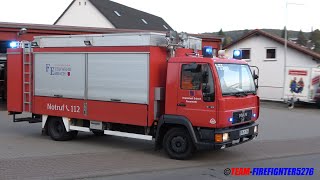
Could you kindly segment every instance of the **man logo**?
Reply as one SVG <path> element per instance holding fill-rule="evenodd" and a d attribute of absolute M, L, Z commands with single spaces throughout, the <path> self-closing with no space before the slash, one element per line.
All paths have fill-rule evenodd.
<path fill-rule="evenodd" d="M 244 122 L 245 118 L 245 116 L 246 118 L 248 114 L 244 111 L 241 111 L 243 112 L 239 114 L 239 120 L 240 118 L 241 122 Z"/>
<path fill-rule="evenodd" d="M 209 123 L 213 125 L 216 124 L 216 120 L 213 118 L 212 119 L 211 118 L 209 122 L 211 122 Z"/>

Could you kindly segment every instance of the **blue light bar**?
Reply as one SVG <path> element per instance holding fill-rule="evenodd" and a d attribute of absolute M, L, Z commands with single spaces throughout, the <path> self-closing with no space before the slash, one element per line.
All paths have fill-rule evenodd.
<path fill-rule="evenodd" d="M 11 48 L 17 48 L 19 43 L 15 41 L 11 41 L 13 42 L 9 42 L 11 43 L 9 44 Z"/>
<path fill-rule="evenodd" d="M 230 120 L 228 121 L 233 122 L 233 118 L 232 117 L 228 119 Z"/>
<path fill-rule="evenodd" d="M 254 119 L 256 116 L 256 114 L 253 114 Z"/>
<path fill-rule="evenodd" d="M 233 53 L 233 58 L 236 59 L 242 59 L 242 51 L 240 50 L 234 50 Z"/>
<path fill-rule="evenodd" d="M 202 50 L 203 57 L 208 57 L 212 58 L 213 56 L 213 48 L 210 46 L 204 46 Z"/>

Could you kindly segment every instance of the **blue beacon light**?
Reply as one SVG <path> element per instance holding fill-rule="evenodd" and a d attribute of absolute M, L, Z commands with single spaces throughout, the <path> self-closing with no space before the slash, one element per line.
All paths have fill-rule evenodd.
<path fill-rule="evenodd" d="M 210 46 L 204 46 L 202 50 L 203 57 L 208 57 L 212 58 L 213 56 L 213 48 Z"/>
<path fill-rule="evenodd" d="M 13 42 L 9 42 L 11 43 L 9 44 L 11 48 L 17 48 L 18 46 L 18 42 L 14 41 L 11 41 Z"/>
<path fill-rule="evenodd" d="M 242 59 L 242 51 L 240 50 L 234 50 L 233 53 L 233 58 L 236 59 Z"/>

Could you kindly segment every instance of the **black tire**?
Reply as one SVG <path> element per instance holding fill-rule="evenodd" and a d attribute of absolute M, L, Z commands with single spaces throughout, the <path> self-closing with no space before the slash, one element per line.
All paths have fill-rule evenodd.
<path fill-rule="evenodd" d="M 316 105 L 320 110 L 320 100 L 318 100 L 316 101 Z"/>
<path fill-rule="evenodd" d="M 173 128 L 166 132 L 166 133 L 164 137 L 163 144 L 163 146 L 165 151 L 169 156 L 169 157 L 173 159 L 182 160 L 190 158 L 193 154 L 195 150 L 195 148 L 191 137 L 185 128 Z"/>
<path fill-rule="evenodd" d="M 105 136 L 104 131 L 100 130 L 92 130 L 92 133 L 96 136 Z"/>
<path fill-rule="evenodd" d="M 66 141 L 74 139 L 77 136 L 78 132 L 79 131 L 73 131 L 67 132 L 65 128 L 64 124 L 61 118 L 55 117 L 51 117 L 53 118 L 48 119 L 48 123 L 47 125 L 48 129 L 48 133 L 51 138 L 56 141 Z"/>

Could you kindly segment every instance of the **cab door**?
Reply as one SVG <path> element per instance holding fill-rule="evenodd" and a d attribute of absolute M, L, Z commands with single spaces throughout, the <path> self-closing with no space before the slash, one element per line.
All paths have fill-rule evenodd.
<path fill-rule="evenodd" d="M 193 63 L 191 64 L 180 64 L 180 85 L 177 92 L 177 114 L 188 118 L 194 126 L 205 127 L 215 127 L 217 120 L 217 110 L 215 98 L 215 85 L 213 77 L 212 68 L 210 64 L 198 63 Z"/>

